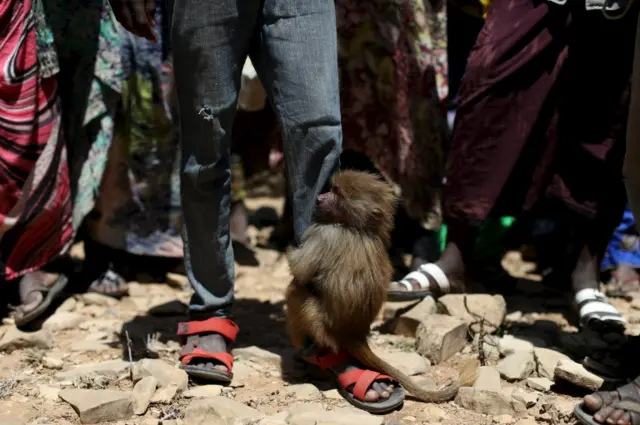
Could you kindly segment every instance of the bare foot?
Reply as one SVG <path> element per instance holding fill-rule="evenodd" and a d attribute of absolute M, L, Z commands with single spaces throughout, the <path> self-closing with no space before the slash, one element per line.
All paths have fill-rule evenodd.
<path fill-rule="evenodd" d="M 615 391 L 607 392 L 598 392 L 585 396 L 583 400 L 584 404 L 584 410 L 588 413 L 592 413 L 595 421 L 599 423 L 605 423 L 613 425 L 627 425 L 640 423 L 640 413 L 636 413 L 615 407 L 618 402 L 622 401 L 632 404 L 636 404 L 640 409 L 640 377 L 630 383 L 619 388 Z"/>
<path fill-rule="evenodd" d="M 238 201 L 233 203 L 232 202 L 230 216 L 230 232 L 232 240 L 244 245 L 248 245 L 250 241 L 248 233 L 248 212 L 243 201 Z"/>
<path fill-rule="evenodd" d="M 375 402 L 381 399 L 385 399 L 389 398 L 395 386 L 389 380 L 381 380 L 379 381 L 374 381 L 370 388 L 366 391 L 365 398 L 365 402 Z M 344 363 L 333 367 L 330 369 L 338 376 L 347 371 L 361 369 L 369 369 L 362 365 L 354 359 L 350 359 Z M 304 360 L 312 364 L 316 363 L 314 357 L 304 357 Z M 347 388 L 351 393 L 353 389 L 353 385 Z"/>
<path fill-rule="evenodd" d="M 123 277 L 122 277 L 110 267 L 101 275 L 92 282 L 89 288 L 89 292 L 93 292 L 118 298 L 124 295 L 128 292 L 128 287 Z"/>
<path fill-rule="evenodd" d="M 192 335 L 188 336 L 186 343 L 183 349 L 186 352 L 190 352 L 196 347 L 208 352 L 213 353 L 228 352 L 227 342 L 224 337 L 216 333 L 207 333 L 209 334 Z M 223 372 L 229 372 L 228 368 L 222 364 L 211 359 L 199 358 L 196 357 L 189 362 L 189 366 L 205 369 L 216 370 Z"/>

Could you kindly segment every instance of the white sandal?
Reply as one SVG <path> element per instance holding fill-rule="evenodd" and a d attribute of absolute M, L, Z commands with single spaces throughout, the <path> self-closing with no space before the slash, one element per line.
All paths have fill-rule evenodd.
<path fill-rule="evenodd" d="M 432 263 L 428 263 L 420 266 L 417 270 L 413 271 L 407 275 L 401 280 L 395 283 L 403 286 L 408 290 L 404 291 L 392 290 L 388 291 L 387 299 L 390 301 L 409 301 L 422 299 L 428 296 L 435 296 L 435 297 L 449 293 L 451 289 L 449 279 L 439 266 Z M 430 284 L 429 275 L 437 283 L 439 291 L 435 294 L 430 288 Z M 420 289 L 416 290 L 412 284 L 411 279 L 419 284 Z"/>
<path fill-rule="evenodd" d="M 626 322 L 615 307 L 609 303 L 607 298 L 603 293 L 598 290 L 590 288 L 586 288 L 579 291 L 575 294 L 574 301 L 579 316 L 580 326 L 598 330 L 609 327 L 618 328 L 625 328 Z"/>

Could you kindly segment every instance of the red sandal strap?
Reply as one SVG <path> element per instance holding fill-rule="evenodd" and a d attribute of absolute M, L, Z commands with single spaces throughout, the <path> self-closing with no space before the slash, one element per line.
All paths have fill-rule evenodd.
<path fill-rule="evenodd" d="M 178 324 L 177 336 L 184 336 L 207 333 L 218 333 L 232 342 L 234 342 L 239 331 L 238 326 L 232 321 L 228 319 L 216 318 L 212 318 L 202 321 L 198 321 L 182 322 Z"/>
<path fill-rule="evenodd" d="M 233 356 L 229 353 L 223 352 L 208 352 L 204 350 L 199 348 L 195 348 L 188 354 L 181 354 L 180 357 L 181 363 L 184 365 L 188 365 L 192 360 L 196 358 L 201 359 L 210 359 L 215 360 L 225 365 L 230 373 L 232 369 L 234 362 Z"/>
<path fill-rule="evenodd" d="M 316 354 L 315 363 L 323 370 L 329 369 L 344 363 L 352 357 L 345 350 L 340 350 L 337 354 L 332 352 L 320 354 L 320 353 Z"/>
<path fill-rule="evenodd" d="M 361 401 L 366 401 L 365 397 L 372 384 L 377 380 L 388 380 L 396 382 L 395 378 L 370 370 L 356 369 L 352 369 L 341 374 L 338 378 L 339 384 L 346 389 L 350 386 L 355 385 L 351 391 L 355 398 Z"/>

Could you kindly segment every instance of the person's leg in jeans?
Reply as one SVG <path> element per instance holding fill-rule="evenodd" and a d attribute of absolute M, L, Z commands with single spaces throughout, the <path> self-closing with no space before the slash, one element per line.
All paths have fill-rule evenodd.
<path fill-rule="evenodd" d="M 234 324 L 210 318 L 226 318 L 234 299 L 234 259 L 230 233 L 231 181 L 230 153 L 231 133 L 240 85 L 241 72 L 259 16 L 260 0 L 213 0 L 175 1 L 169 0 L 172 19 L 172 50 L 179 110 L 182 156 L 181 188 L 185 268 L 194 292 L 189 308 L 191 322 L 179 326 L 178 333 L 186 339 L 181 358 L 183 368 L 191 375 L 219 381 L 229 381 L 232 363 L 226 343 L 234 340 L 236 331 Z"/>
<path fill-rule="evenodd" d="M 316 198 L 339 165 L 342 137 L 337 56 L 336 14 L 333 0 L 265 0 L 259 22 L 260 27 L 253 41 L 250 51 L 250 56 L 277 114 L 284 141 L 284 153 L 294 220 L 295 242 L 299 243 L 311 221 Z M 372 382 L 365 394 L 366 402 L 375 402 L 380 398 L 389 398 L 391 390 L 383 380 Z M 346 360 L 332 369 L 338 375 L 355 368 L 364 369 L 352 361 Z"/>

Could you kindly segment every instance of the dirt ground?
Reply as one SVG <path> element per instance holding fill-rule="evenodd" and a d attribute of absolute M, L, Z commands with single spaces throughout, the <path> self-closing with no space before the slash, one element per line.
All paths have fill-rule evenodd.
<path fill-rule="evenodd" d="M 173 365 L 177 364 L 179 345 L 175 332 L 178 322 L 186 320 L 185 312 L 191 292 L 184 275 L 170 273 L 166 282 L 130 282 L 130 295 L 118 301 L 102 297 L 78 295 L 65 300 L 45 326 L 54 336 L 48 348 L 46 343 L 28 343 L 0 352 L 0 413 L 0 424 L 78 424 L 81 420 L 70 404 L 59 398 L 59 391 L 68 388 L 110 389 L 131 391 L 134 385 L 127 369 L 109 373 L 65 374 L 80 365 L 116 360 L 162 359 Z M 333 391 L 333 383 L 320 379 L 316 372 L 295 360 L 286 336 L 283 312 L 283 291 L 289 280 L 287 261 L 281 253 L 258 247 L 252 253 L 241 253 L 236 264 L 236 302 L 233 315 L 240 328 L 234 353 L 236 378 L 230 387 L 218 390 L 221 395 L 245 404 L 273 420 L 261 423 L 286 423 L 286 418 L 278 413 L 306 407 L 328 411 L 350 406 Z M 526 279 L 514 279 L 512 291 L 505 293 L 508 313 L 496 336 L 482 335 L 484 346 L 471 334 L 466 347 L 443 363 L 428 367 L 420 380 L 438 382 L 455 375 L 457 366 L 467 359 L 480 357 L 490 365 L 499 362 L 499 356 L 485 352 L 496 345 L 490 342 L 507 334 L 543 341 L 548 347 L 561 350 L 579 362 L 588 348 L 577 328 L 569 324 L 567 302 L 561 290 L 546 287 L 531 276 Z M 533 391 L 524 380 L 503 381 L 501 386 L 510 393 L 519 389 L 536 395 L 525 411 L 491 414 L 486 408 L 466 409 L 453 402 L 433 406 L 408 398 L 401 410 L 385 416 L 386 424 L 441 424 L 446 425 L 532 423 L 564 424 L 572 422 L 571 409 L 588 390 L 574 386 L 548 391 Z M 194 399 L 180 392 L 169 401 L 152 401 L 145 414 L 110 423 L 138 425 L 187 423 L 183 416 Z M 382 332 L 382 319 L 373 330 L 372 343 L 377 352 L 415 352 L 415 339 Z M 640 311 L 633 309 L 633 300 L 613 299 L 614 303 L 630 322 L 628 333 L 640 334 Z M 248 207 L 253 211 L 267 207 L 279 213 L 282 207 L 282 199 L 259 198 L 250 200 Z M 530 266 L 513 253 L 504 263 L 512 274 L 521 277 Z M 272 228 L 259 229 L 251 227 L 253 243 L 265 240 Z M 10 336 L 14 329 L 11 319 L 5 319 L 0 329 L 0 338 Z M 82 245 L 73 247 L 74 256 L 82 258 Z M 297 384 L 312 383 L 320 392 Z"/>

